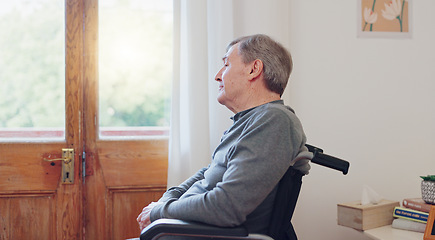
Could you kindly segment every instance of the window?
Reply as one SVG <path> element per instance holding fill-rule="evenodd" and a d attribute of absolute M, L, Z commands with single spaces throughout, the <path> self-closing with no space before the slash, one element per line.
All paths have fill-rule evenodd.
<path fill-rule="evenodd" d="M 173 17 L 171 0 L 132 0 L 128 1 L 122 0 L 101 0 L 99 4 L 99 112 L 100 138 L 113 137 L 161 135 L 159 136 L 168 136 L 172 71 L 172 47 Z"/>
<path fill-rule="evenodd" d="M 0 0 L 0 112 L 0 141 L 15 139 L 49 138 L 64 139 L 65 119 L 65 29 L 64 15 L 65 9 L 63 1 L 53 0 Z"/>

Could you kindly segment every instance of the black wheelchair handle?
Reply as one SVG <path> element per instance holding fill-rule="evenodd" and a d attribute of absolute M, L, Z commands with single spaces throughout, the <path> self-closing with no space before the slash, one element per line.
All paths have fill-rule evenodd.
<path fill-rule="evenodd" d="M 330 168 L 340 171 L 345 175 L 348 173 L 349 166 L 350 166 L 349 162 L 323 153 L 323 150 L 314 146 L 306 144 L 306 148 L 307 147 L 309 151 L 313 153 L 313 157 L 310 162 L 317 164 Z"/>

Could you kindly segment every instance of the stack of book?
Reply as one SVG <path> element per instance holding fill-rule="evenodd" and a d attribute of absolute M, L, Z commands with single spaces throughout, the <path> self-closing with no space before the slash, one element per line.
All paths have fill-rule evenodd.
<path fill-rule="evenodd" d="M 396 207 L 393 212 L 394 219 L 392 225 L 393 228 L 395 228 L 412 231 L 420 232 L 424 232 L 428 218 L 430 209 L 433 205 L 425 202 L 420 198 L 407 198 L 402 201 L 402 207 Z"/>

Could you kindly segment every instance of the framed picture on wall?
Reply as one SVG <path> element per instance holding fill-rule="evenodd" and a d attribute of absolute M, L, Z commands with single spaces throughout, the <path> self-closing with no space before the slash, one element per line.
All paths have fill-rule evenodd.
<path fill-rule="evenodd" d="M 430 211 L 429 214 L 428 220 L 427 222 L 423 240 L 435 240 L 435 206 L 432 206 Z"/>
<path fill-rule="evenodd" d="M 397 38 L 411 38 L 411 5 L 412 0 L 357 0 L 358 2 L 357 6 L 358 10 L 358 25 L 357 27 L 358 37 L 374 37 Z"/>

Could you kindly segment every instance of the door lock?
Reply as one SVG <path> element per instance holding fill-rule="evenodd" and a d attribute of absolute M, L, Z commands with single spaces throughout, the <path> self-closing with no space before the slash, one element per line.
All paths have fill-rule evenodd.
<path fill-rule="evenodd" d="M 63 161 L 62 166 L 62 174 L 61 178 L 62 180 L 62 184 L 73 184 L 74 182 L 74 149 L 67 148 L 63 148 L 62 151 L 62 158 L 54 159 L 44 159 L 44 161 L 52 162 L 57 161 Z"/>

